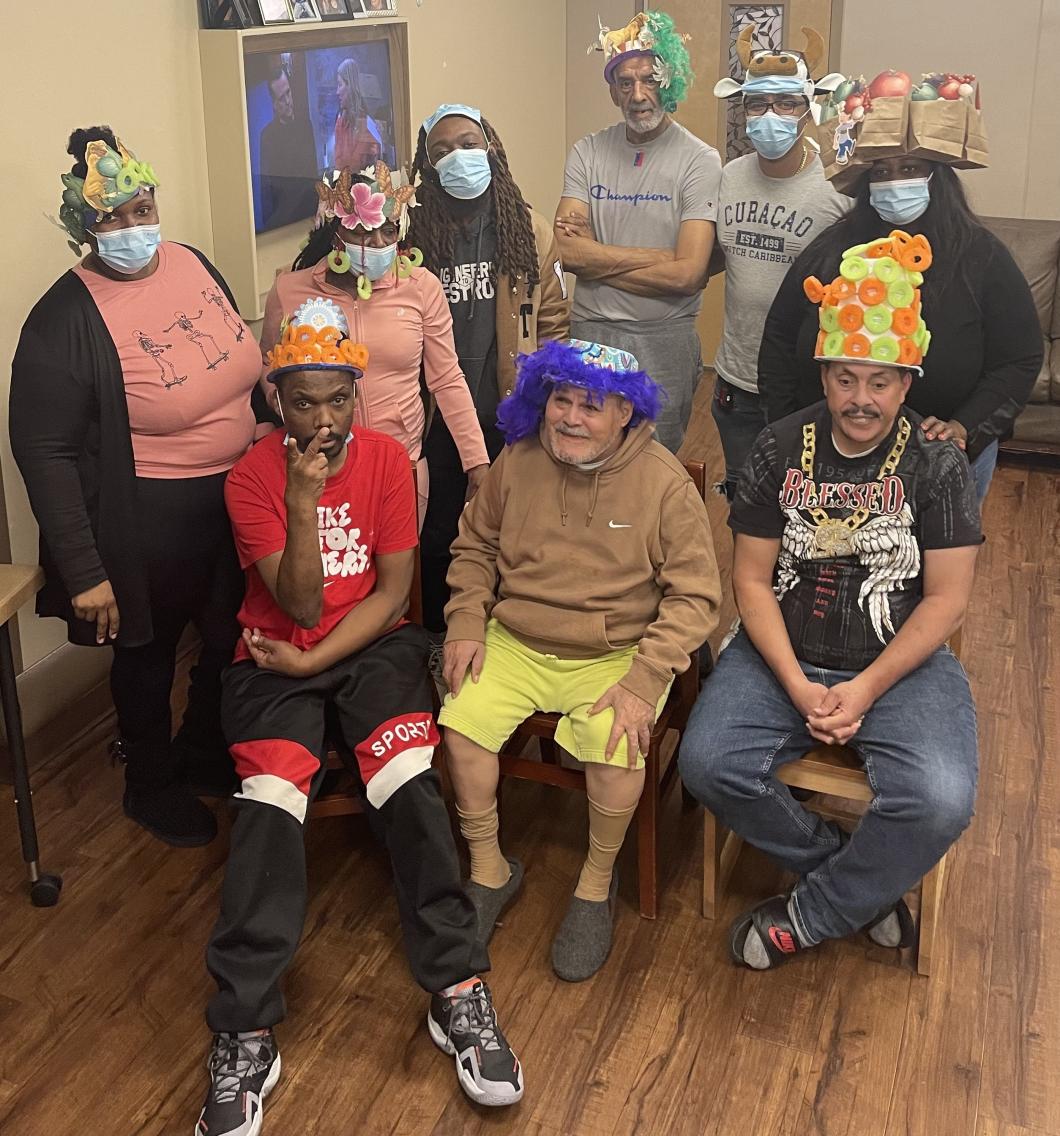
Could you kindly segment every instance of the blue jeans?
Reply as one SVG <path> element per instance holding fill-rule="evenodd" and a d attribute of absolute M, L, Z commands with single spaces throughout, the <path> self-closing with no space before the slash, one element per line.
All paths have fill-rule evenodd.
<path fill-rule="evenodd" d="M 994 439 L 971 463 L 971 471 L 976 490 L 977 498 L 981 506 L 988 492 L 997 461 L 999 445 L 998 441 Z"/>
<path fill-rule="evenodd" d="M 862 759 L 875 799 L 848 840 L 836 825 L 804 809 L 776 776 L 777 768 L 799 758 L 818 743 L 810 736 L 799 712 L 743 630 L 722 653 L 693 710 L 680 750 L 679 769 L 684 785 L 726 825 L 799 878 L 792 895 L 800 931 L 809 943 L 853 934 L 889 908 L 936 864 L 973 816 L 978 763 L 975 711 L 965 672 L 946 646 L 893 686 L 871 707 L 851 745 Z M 808 678 L 829 687 L 854 677 L 854 673 L 801 664 Z"/>
<path fill-rule="evenodd" d="M 766 425 L 765 413 L 758 394 L 735 387 L 718 376 L 715 383 L 715 390 L 711 405 L 712 415 L 717 426 L 723 449 L 726 469 L 725 480 L 725 491 L 730 503 L 733 499 L 740 472 L 759 433 Z"/>

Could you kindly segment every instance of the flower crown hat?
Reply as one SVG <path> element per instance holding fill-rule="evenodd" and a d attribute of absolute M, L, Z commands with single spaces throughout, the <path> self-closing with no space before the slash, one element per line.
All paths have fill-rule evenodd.
<path fill-rule="evenodd" d="M 347 169 L 335 170 L 324 174 L 316 186 L 318 201 L 316 228 L 337 217 L 343 227 L 352 230 L 359 226 L 368 231 L 375 230 L 390 222 L 398 226 L 398 242 L 405 241 L 410 223 L 409 210 L 417 207 L 416 192 L 419 176 L 412 183 L 403 169 L 392 170 L 385 162 L 378 161 L 360 172 L 369 182 L 354 182 L 352 170 Z M 339 274 L 350 272 L 355 268 L 344 244 L 336 233 L 335 244 L 327 259 L 329 268 Z M 398 278 L 406 278 L 413 268 L 421 266 L 423 259 L 421 251 L 413 248 L 395 258 Z M 372 295 L 372 283 L 362 274 L 358 274 L 358 295 L 364 300 Z"/>
<path fill-rule="evenodd" d="M 279 342 L 265 355 L 269 366 L 268 381 L 275 383 L 279 377 L 291 371 L 316 370 L 343 370 L 351 373 L 355 380 L 363 376 L 369 358 L 366 346 L 350 340 L 346 316 L 335 301 L 322 297 L 311 297 L 302 303 L 295 312 L 281 322 Z"/>
<path fill-rule="evenodd" d="M 813 275 L 804 281 L 804 291 L 810 301 L 821 306 L 814 359 L 821 362 L 844 361 L 860 363 L 873 362 L 924 374 L 921 364 L 932 339 L 921 313 L 920 285 L 932 262 L 932 251 L 927 238 L 895 229 L 888 236 L 845 250 L 836 279 L 826 286 Z"/>
<path fill-rule="evenodd" d="M 664 12 L 653 10 L 637 13 L 625 27 L 614 31 L 604 26 L 598 15 L 599 32 L 596 40 L 587 48 L 587 55 L 599 50 L 605 54 L 604 78 L 608 83 L 612 82 L 615 69 L 625 60 L 638 56 L 652 57 L 654 61 L 653 76 L 659 85 L 663 109 L 672 114 L 686 97 L 695 78 L 685 44 L 691 37 L 677 32 L 672 18 Z"/>
<path fill-rule="evenodd" d="M 634 406 L 630 426 L 658 418 L 663 389 L 643 371 L 632 354 L 612 347 L 572 338 L 566 342 L 548 341 L 535 352 L 518 356 L 517 364 L 518 378 L 513 393 L 500 403 L 497 418 L 498 428 L 509 445 L 538 432 L 546 403 L 554 386 L 565 384 L 582 388 L 602 397 L 613 393 L 628 400 Z"/>
<path fill-rule="evenodd" d="M 159 185 L 151 164 L 139 161 L 117 138 L 117 151 L 100 138 L 87 143 L 85 154 L 86 175 L 83 179 L 71 173 L 62 174 L 63 191 L 58 220 L 50 219 L 70 236 L 69 245 L 76 255 L 81 255 L 81 246 L 86 243 L 88 227 L 138 195 Z"/>

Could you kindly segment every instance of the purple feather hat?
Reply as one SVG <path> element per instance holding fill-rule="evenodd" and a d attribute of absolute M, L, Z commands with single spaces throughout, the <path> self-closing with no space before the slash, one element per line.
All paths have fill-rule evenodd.
<path fill-rule="evenodd" d="M 513 393 L 498 406 L 497 425 L 508 446 L 537 432 L 542 420 L 544 408 L 553 387 L 558 384 L 577 386 L 601 395 L 616 394 L 632 402 L 633 411 L 629 426 L 657 418 L 664 393 L 661 387 L 644 372 L 630 353 L 611 347 L 579 340 L 548 341 L 534 353 L 521 355 L 517 361 L 518 379 Z"/>

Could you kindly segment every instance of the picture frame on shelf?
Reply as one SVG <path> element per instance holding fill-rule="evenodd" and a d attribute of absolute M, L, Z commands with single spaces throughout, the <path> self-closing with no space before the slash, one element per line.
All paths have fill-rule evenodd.
<path fill-rule="evenodd" d="M 263 25 L 293 23 L 293 14 L 289 0 L 256 0 Z"/>
<path fill-rule="evenodd" d="M 381 17 L 397 15 L 397 0 L 351 0 L 351 5 L 355 18 Z"/>
<path fill-rule="evenodd" d="M 288 0 L 290 5 L 295 23 L 316 22 L 321 22 L 321 14 L 317 5 L 317 0 Z"/>
<path fill-rule="evenodd" d="M 321 19 L 325 22 L 337 20 L 349 20 L 352 16 L 351 4 L 357 0 L 318 0 Z"/>
<path fill-rule="evenodd" d="M 254 26 L 257 14 L 252 0 L 200 0 L 201 26 L 206 29 L 219 29 L 232 28 L 241 29 Z"/>

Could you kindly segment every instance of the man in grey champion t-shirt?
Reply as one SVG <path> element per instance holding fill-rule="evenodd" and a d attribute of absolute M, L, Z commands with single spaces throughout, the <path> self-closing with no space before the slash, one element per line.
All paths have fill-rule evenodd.
<path fill-rule="evenodd" d="M 742 85 L 729 78 L 718 81 L 714 93 L 722 98 L 742 97 L 747 134 L 756 152 L 732 160 L 723 167 L 717 214 L 717 243 L 726 275 L 724 326 L 714 365 L 716 380 L 712 411 L 722 443 L 726 464 L 725 493 L 731 501 L 739 474 L 757 436 L 766 423 L 758 392 L 758 356 L 766 318 L 773 300 L 791 263 L 817 235 L 841 217 L 851 204 L 825 178 L 815 143 L 803 136 L 806 125 L 812 121 L 811 100 L 817 88 L 809 73 L 822 52 L 819 35 L 807 34 L 807 54 L 792 51 L 752 53 L 751 40 L 745 29 L 741 39 L 746 40 L 748 73 Z M 841 77 L 832 74 L 822 81 L 825 90 Z"/>
<path fill-rule="evenodd" d="M 713 242 L 721 164 L 718 153 L 670 118 L 691 79 L 688 56 L 667 15 L 654 11 L 635 18 L 628 30 L 637 34 L 618 47 L 602 32 L 600 44 L 608 57 L 604 72 L 614 104 L 621 110 L 624 122 L 578 140 L 567 158 L 563 196 L 557 211 L 555 231 L 564 267 L 578 277 L 572 307 L 571 336 L 627 350 L 666 389 L 667 401 L 657 422 L 656 439 L 672 451 L 679 449 L 691 414 L 692 399 L 702 371 L 699 341 L 695 325 Z"/>

